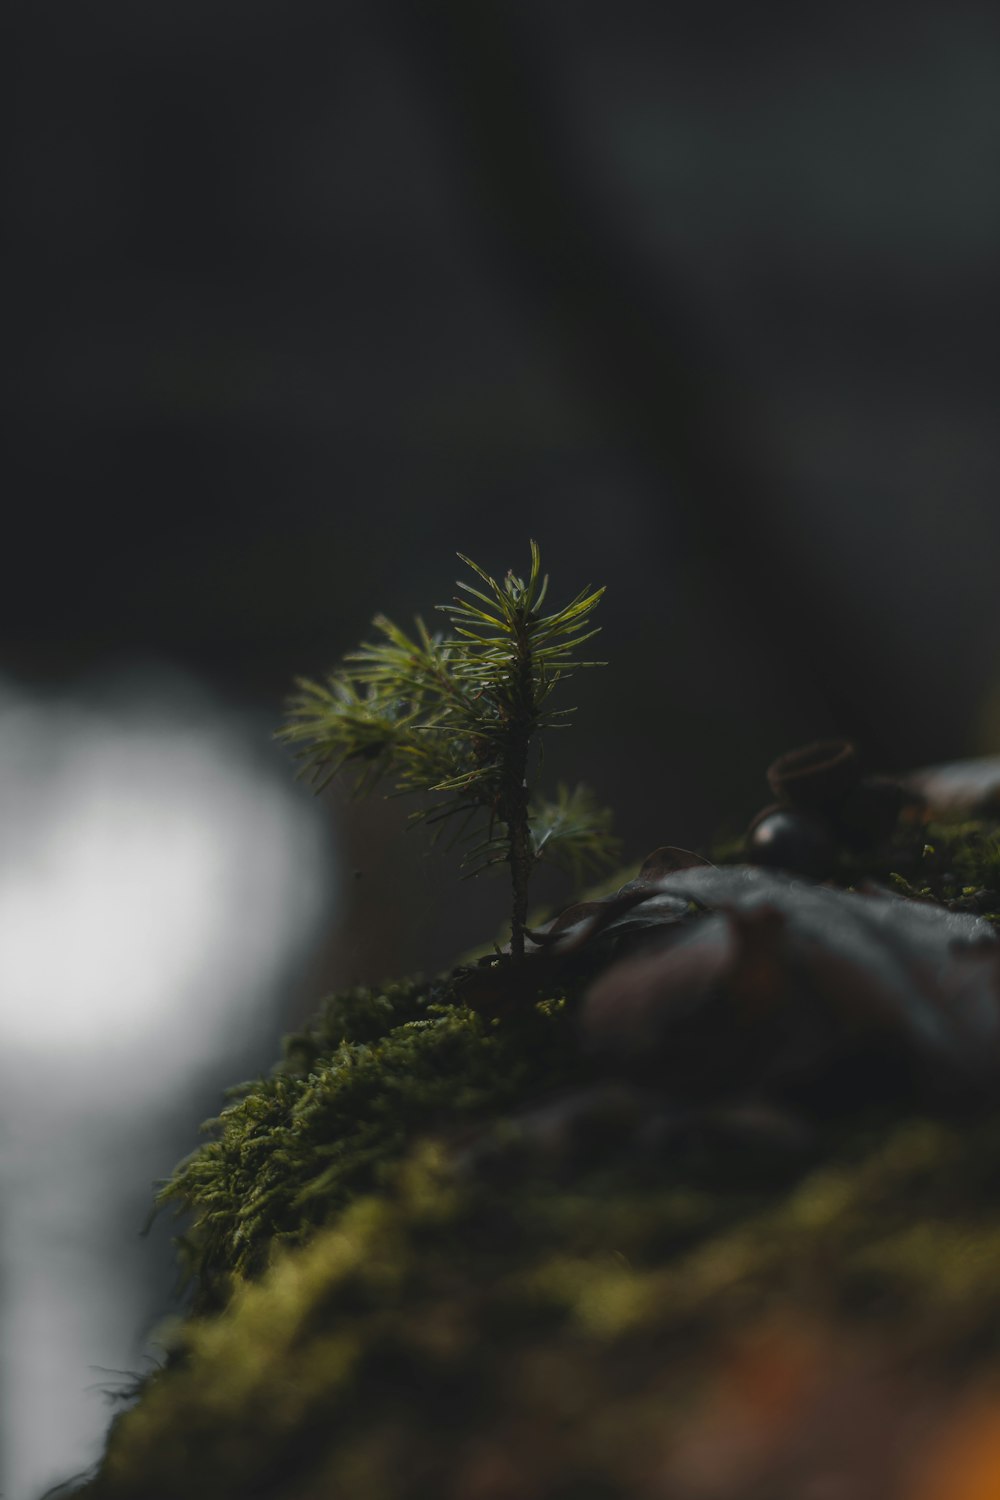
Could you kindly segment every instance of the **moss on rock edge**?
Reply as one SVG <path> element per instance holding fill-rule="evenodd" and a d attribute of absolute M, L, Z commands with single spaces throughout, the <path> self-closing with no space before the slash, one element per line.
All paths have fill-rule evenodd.
<path fill-rule="evenodd" d="M 415 981 L 375 990 L 356 990 L 326 1002 L 309 1031 L 287 1039 L 284 1060 L 272 1077 L 241 1086 L 223 1115 L 205 1126 L 211 1138 L 178 1168 L 159 1196 L 161 1206 L 175 1205 L 188 1213 L 192 1224 L 182 1243 L 186 1269 L 194 1285 L 195 1307 L 202 1312 L 224 1303 L 232 1281 L 259 1274 L 279 1247 L 301 1244 L 360 1192 L 382 1182 L 416 1137 L 483 1120 L 530 1096 L 584 1074 L 562 999 L 542 1000 L 517 1016 L 494 1020 L 445 998 L 441 987 Z"/>
<path fill-rule="evenodd" d="M 291 1040 L 276 1076 L 243 1090 L 204 1147 L 179 1170 L 170 1194 L 194 1210 L 189 1260 L 206 1313 L 176 1328 L 172 1363 L 147 1382 L 135 1407 L 118 1419 L 88 1500 L 176 1497 L 396 1500 L 435 1496 L 472 1500 L 751 1494 L 752 1462 L 734 1470 L 733 1489 L 697 1491 L 674 1466 L 730 1378 L 737 1350 L 794 1346 L 798 1384 L 837 1366 L 845 1339 L 856 1369 L 875 1358 L 885 1384 L 919 1378 L 933 1390 L 1000 1381 L 1000 1118 L 956 1126 L 884 1115 L 838 1122 L 797 1152 L 774 1142 L 688 1141 L 643 1153 L 629 1129 L 609 1137 L 604 1151 L 550 1160 L 513 1126 L 512 1110 L 591 1082 L 594 1068 L 575 1052 L 571 997 L 551 997 L 517 1020 L 494 1024 L 426 983 L 346 996 L 326 1006 L 308 1036 Z M 992 883 L 995 830 L 941 831 L 922 867 L 907 866 L 909 888 L 963 901 L 966 886 Z M 764 1493 L 789 1496 L 776 1479 Z"/>

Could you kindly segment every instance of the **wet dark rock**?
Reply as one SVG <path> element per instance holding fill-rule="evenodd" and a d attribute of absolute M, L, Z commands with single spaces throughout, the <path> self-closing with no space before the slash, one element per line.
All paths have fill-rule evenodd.
<path fill-rule="evenodd" d="M 584 1043 L 610 1063 L 681 1100 L 717 1099 L 753 1090 L 770 1099 L 805 1093 L 830 1076 L 843 1080 L 843 1109 L 854 1107 L 853 1083 L 920 1106 L 955 1107 L 990 1095 L 1000 1080 L 1000 946 L 989 924 L 973 916 L 897 897 L 874 885 L 859 893 L 815 885 L 761 869 L 738 867 L 681 871 L 661 881 L 660 894 L 688 898 L 710 914 L 676 928 L 668 945 L 631 955 L 606 969 L 589 988 L 580 1017 Z"/>
<path fill-rule="evenodd" d="M 830 875 L 836 866 L 838 849 L 856 854 L 877 849 L 890 839 L 907 798 L 899 782 L 883 776 L 862 775 L 856 746 L 848 740 L 820 741 L 788 752 L 771 763 L 766 776 L 778 803 L 762 811 L 752 823 L 746 839 L 749 856 L 753 862 L 823 879 Z"/>
<path fill-rule="evenodd" d="M 749 855 L 753 863 L 821 880 L 830 876 L 836 864 L 837 846 L 829 826 L 814 816 L 776 805 L 764 810 L 753 823 L 748 839 Z"/>

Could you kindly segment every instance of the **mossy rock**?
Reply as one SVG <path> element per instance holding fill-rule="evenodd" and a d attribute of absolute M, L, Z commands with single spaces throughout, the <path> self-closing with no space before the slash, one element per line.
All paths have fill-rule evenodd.
<path fill-rule="evenodd" d="M 278 1248 L 301 1244 L 362 1191 L 383 1183 L 417 1137 L 483 1122 L 538 1091 L 584 1078 L 589 1069 L 576 1050 L 564 997 L 544 998 L 501 1020 L 446 999 L 447 987 L 417 980 L 376 990 L 361 989 L 327 1000 L 309 1031 L 286 1040 L 284 1057 L 272 1077 L 237 1087 L 227 1109 L 206 1127 L 212 1137 L 178 1169 L 160 1196 L 161 1206 L 178 1205 L 193 1216 L 193 1226 L 180 1244 L 199 1312 L 224 1304 L 232 1282 L 261 1273 Z"/>
<path fill-rule="evenodd" d="M 616 1091 L 577 1046 L 572 988 L 497 1018 L 470 1008 L 447 983 L 415 982 L 328 1002 L 307 1035 L 291 1039 L 275 1076 L 243 1089 L 164 1195 L 193 1214 L 185 1249 L 197 1310 L 171 1332 L 169 1359 L 115 1424 L 87 1500 L 266 1500 L 448 1500 L 609 1500 L 613 1497 L 789 1497 L 805 1492 L 786 1459 L 791 1435 L 818 1431 L 816 1409 L 836 1412 L 845 1388 L 872 1379 L 886 1408 L 886 1444 L 919 1410 L 929 1414 L 909 1447 L 901 1440 L 883 1494 L 917 1496 L 915 1469 L 955 1417 L 956 1392 L 1000 1389 L 1000 1115 L 952 1123 L 883 1111 L 829 1121 L 796 1137 L 777 1116 L 714 1117 L 652 1135 L 642 1122 L 643 1098 Z M 978 825 L 937 837 L 963 882 L 951 900 L 979 882 L 978 857 L 995 870 L 995 832 Z M 929 891 L 944 878 L 936 851 L 922 882 L 911 865 L 903 879 Z"/>
<path fill-rule="evenodd" d="M 734 1350 L 778 1329 L 855 1329 L 858 1341 L 877 1335 L 903 1367 L 917 1361 L 944 1381 L 997 1360 L 1000 1344 L 1000 1128 L 994 1121 L 970 1132 L 911 1120 L 871 1147 L 864 1137 L 842 1140 L 840 1152 L 775 1195 L 633 1182 L 605 1169 L 557 1190 L 539 1176 L 505 1189 L 466 1180 L 436 1149 L 424 1148 L 408 1161 L 392 1191 L 359 1199 L 303 1249 L 281 1253 L 261 1282 L 242 1284 L 222 1314 L 188 1323 L 178 1334 L 178 1362 L 149 1381 L 138 1404 L 117 1423 L 93 1497 L 280 1497 L 291 1500 L 344 1495 L 399 1500 L 431 1495 L 639 1495 L 709 1399 Z M 825 1335 L 816 1330 L 801 1358 L 822 1360 Z"/>

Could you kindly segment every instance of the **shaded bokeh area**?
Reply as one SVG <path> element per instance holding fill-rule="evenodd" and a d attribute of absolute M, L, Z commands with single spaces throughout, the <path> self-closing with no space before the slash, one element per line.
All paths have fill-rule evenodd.
<path fill-rule="evenodd" d="M 605 582 L 601 652 L 612 665 L 577 682 L 578 728 L 547 748 L 546 779 L 585 779 L 614 810 L 629 860 L 666 841 L 692 848 L 740 828 L 767 796 L 762 768 L 786 746 L 831 733 L 856 736 L 876 768 L 893 769 L 999 747 L 1000 715 L 995 569 L 1000 546 L 997 313 L 1000 16 L 979 3 L 785 14 L 772 7 L 354 0 L 331 4 L 181 0 L 72 9 L 44 1 L 15 8 L 7 27 L 14 126 L 6 146 L 6 572 L 0 596 L 0 666 L 11 684 L 0 722 L 0 787 L 18 786 L 15 702 L 54 704 L 47 744 L 60 743 L 59 706 L 98 699 L 111 672 L 118 701 L 173 703 L 177 672 L 199 686 L 210 723 L 240 722 L 239 752 L 264 756 L 294 674 L 319 674 L 362 637 L 380 608 L 402 620 L 450 597 L 459 548 L 494 571 L 526 565 L 528 536 L 538 537 L 558 597 Z M 224 1083 L 274 1056 L 276 1035 L 325 990 L 443 964 L 498 935 L 505 901 L 497 884 L 456 885 L 453 860 L 401 835 L 400 805 L 294 800 L 290 764 L 274 751 L 262 786 L 287 785 L 291 823 L 334 842 L 345 878 L 338 892 L 318 876 L 315 921 L 286 929 L 288 975 L 258 994 L 259 1062 L 244 1053 L 199 1093 L 188 1132 L 151 1151 L 137 1195 L 186 1148 Z M 208 817 L 182 787 L 171 819 Z M 169 733 L 171 785 L 184 757 Z M 277 889 L 305 865 L 273 868 Z M 67 850 L 52 803 L 53 846 Z M 239 816 L 214 837 L 235 840 Z"/>
<path fill-rule="evenodd" d="M 997 650 L 988 589 L 997 542 L 994 325 L 1000 209 L 991 166 L 1000 125 L 993 81 L 1000 24 L 978 5 L 805 18 L 657 7 L 469 6 L 422 5 L 107 7 L 101 17 L 23 10 L 11 273 L 21 333 L 11 399 L 16 428 L 11 493 L 25 554 L 45 558 L 44 591 L 28 568 L 5 589 L 6 648 L 21 671 L 59 673 L 121 650 L 149 649 L 274 703 L 294 670 L 320 670 L 358 638 L 376 607 L 406 613 L 447 596 L 456 546 L 498 569 L 521 558 L 530 531 L 565 584 L 607 581 L 606 649 L 616 669 L 589 692 L 590 751 L 633 837 L 650 814 L 689 838 L 719 804 L 742 818 L 747 793 L 730 751 L 734 735 L 759 760 L 802 734 L 856 732 L 883 764 L 929 759 L 969 744 Z"/>

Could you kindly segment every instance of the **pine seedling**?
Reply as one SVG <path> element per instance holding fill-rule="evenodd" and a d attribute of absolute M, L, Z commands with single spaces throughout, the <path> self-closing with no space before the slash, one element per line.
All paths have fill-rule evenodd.
<path fill-rule="evenodd" d="M 430 828 L 435 839 L 446 829 L 465 847 L 463 862 L 469 875 L 506 863 L 511 879 L 511 958 L 516 963 L 524 957 L 530 875 L 541 858 L 565 866 L 576 878 L 608 866 L 618 855 L 608 813 L 597 806 L 587 789 L 560 787 L 555 801 L 534 796 L 530 783 L 544 731 L 566 726 L 574 709 L 548 705 L 554 689 L 578 669 L 601 664 L 579 659 L 578 649 L 598 632 L 590 621 L 604 590 L 584 590 L 558 611 L 543 613 L 549 578 L 542 574 L 539 547 L 532 540 L 527 580 L 509 572 L 499 583 L 468 557 L 458 554 L 477 581 L 459 583 L 462 594 L 440 609 L 451 628 L 432 635 L 418 616 L 411 636 L 380 614 L 373 623 L 381 638 L 350 653 L 324 683 L 300 679 L 281 738 L 295 746 L 318 790 L 344 770 L 355 769 L 355 792 L 367 793 L 386 778 L 394 780 L 396 794 L 422 794 L 422 804 L 410 817 Z"/>

